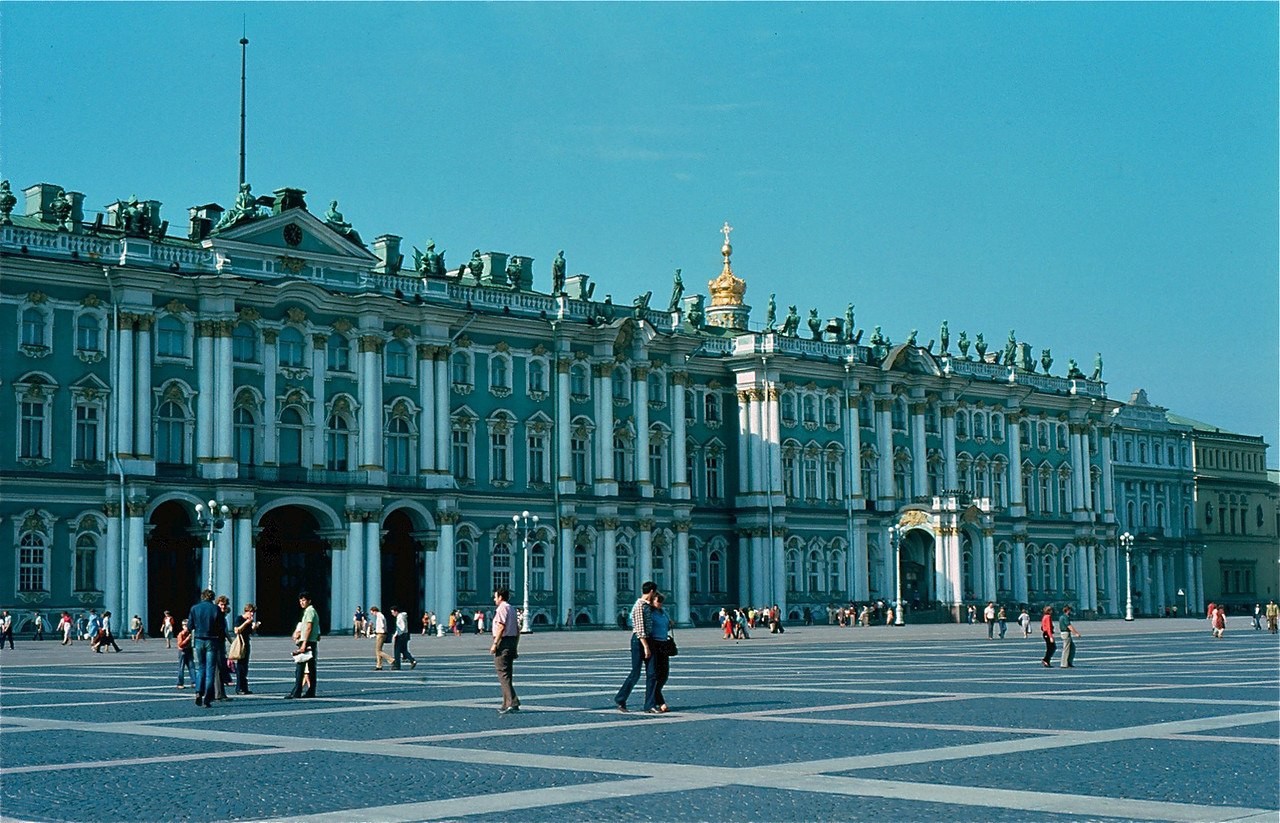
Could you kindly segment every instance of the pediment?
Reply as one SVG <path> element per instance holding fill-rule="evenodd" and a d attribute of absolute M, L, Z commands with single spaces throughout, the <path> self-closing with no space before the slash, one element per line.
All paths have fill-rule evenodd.
<path fill-rule="evenodd" d="M 941 371 L 935 359 L 926 350 L 908 343 L 902 343 L 891 350 L 885 358 L 881 367 L 884 372 L 895 370 L 935 376 L 941 375 Z"/>
<path fill-rule="evenodd" d="M 284 256 L 313 260 L 322 260 L 331 264 L 366 267 L 377 262 L 377 257 L 363 247 L 353 242 L 304 209 L 289 209 L 280 213 L 251 220 L 214 235 L 206 242 L 206 246 L 218 250 L 235 251 L 238 255 L 255 254 L 273 258 Z"/>

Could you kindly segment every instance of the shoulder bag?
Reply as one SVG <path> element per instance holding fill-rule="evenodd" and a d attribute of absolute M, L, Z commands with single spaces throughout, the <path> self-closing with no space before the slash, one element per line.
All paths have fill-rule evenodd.
<path fill-rule="evenodd" d="M 227 654 L 227 659 L 236 661 L 243 660 L 246 656 L 246 649 L 243 637 L 238 633 L 231 644 Z"/>

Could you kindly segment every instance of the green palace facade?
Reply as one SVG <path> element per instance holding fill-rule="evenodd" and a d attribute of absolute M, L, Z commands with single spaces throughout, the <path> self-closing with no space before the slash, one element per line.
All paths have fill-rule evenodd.
<path fill-rule="evenodd" d="M 567 273 L 563 253 L 537 270 L 529 257 L 479 250 L 459 266 L 384 234 L 366 243 L 332 204 L 322 217 L 308 209 L 303 190 L 284 188 L 260 197 L 243 185 L 232 207 L 196 206 L 171 226 L 157 201 L 115 201 L 90 218 L 80 193 L 41 183 L 16 194 L 0 190 L 0 384 L 0 428 L 16 435 L 0 461 L 0 603 L 17 611 L 105 608 L 157 625 L 163 609 L 184 612 L 209 580 L 237 604 L 254 601 L 272 630 L 291 628 L 297 589 L 310 589 L 329 629 L 349 626 L 357 605 L 445 612 L 489 607 L 493 585 L 508 584 L 521 604 L 526 586 L 534 625 L 615 626 L 646 578 L 668 591 L 680 624 L 707 622 L 722 606 L 779 604 L 787 614 L 902 594 L 910 619 L 954 619 L 969 603 L 1072 603 L 1083 612 L 1114 616 L 1125 610 L 1125 556 L 1118 546 L 1112 436 L 1118 403 L 1107 397 L 1100 358 L 1088 376 L 1072 361 L 1064 375 L 1013 335 L 989 352 L 983 336 L 897 341 L 855 325 L 852 307 L 829 319 L 790 311 L 753 325 L 725 226 L 719 261 L 710 247 L 706 294 L 686 294 L 678 271 L 668 301 L 643 295 L 627 306 L 594 299 L 589 275 Z M 1166 565 L 1199 602 L 1202 557 L 1190 548 Z M 196 506 L 226 506 L 220 529 L 208 530 Z"/>

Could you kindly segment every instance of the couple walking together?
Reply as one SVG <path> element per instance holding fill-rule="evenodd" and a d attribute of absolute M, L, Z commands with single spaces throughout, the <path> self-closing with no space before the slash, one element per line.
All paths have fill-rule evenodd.
<path fill-rule="evenodd" d="M 669 710 L 661 690 L 669 677 L 669 661 L 674 643 L 671 636 L 671 623 L 663 608 L 664 598 L 652 581 L 646 581 L 642 586 L 642 593 L 633 606 L 630 618 L 633 630 L 630 642 L 631 658 L 631 670 L 613 700 L 620 711 L 627 712 L 627 700 L 639 679 L 641 667 L 645 669 L 645 690 L 644 711 L 648 713 L 665 713 Z"/>

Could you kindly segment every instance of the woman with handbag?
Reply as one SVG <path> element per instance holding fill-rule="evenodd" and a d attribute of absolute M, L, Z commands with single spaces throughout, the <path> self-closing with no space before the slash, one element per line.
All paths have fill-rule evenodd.
<path fill-rule="evenodd" d="M 663 607 L 665 597 L 659 593 L 654 602 L 652 612 L 653 631 L 650 643 L 654 681 L 652 703 L 645 708 L 648 713 L 667 713 L 669 709 L 665 701 L 662 690 L 669 677 L 670 656 L 674 656 L 675 643 L 671 630 L 671 622 Z"/>
<path fill-rule="evenodd" d="M 228 654 L 229 659 L 235 661 L 236 677 L 236 694 L 251 695 L 248 683 L 248 673 L 250 654 L 250 639 L 259 624 L 256 620 L 256 607 L 251 602 L 244 607 L 240 621 L 234 627 L 235 637 Z"/>

